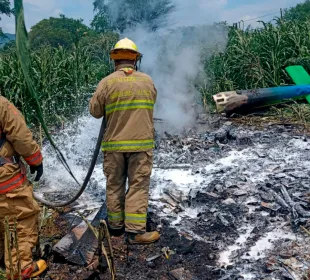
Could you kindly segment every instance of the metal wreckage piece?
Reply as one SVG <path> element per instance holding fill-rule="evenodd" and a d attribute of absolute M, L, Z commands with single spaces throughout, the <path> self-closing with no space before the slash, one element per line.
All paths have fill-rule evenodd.
<path fill-rule="evenodd" d="M 96 251 L 98 247 L 98 242 L 96 238 L 92 231 L 84 221 L 75 227 L 63 238 L 53 247 L 53 250 L 63 256 L 66 260 L 75 264 L 82 265 L 87 265 L 91 262 Z M 98 227 L 100 223 L 100 219 L 104 218 L 106 210 L 104 204 L 100 209 L 91 223 L 92 227 Z"/>
<path fill-rule="evenodd" d="M 286 71 L 296 85 L 294 86 L 285 86 L 269 88 L 256 89 L 224 92 L 219 93 L 213 96 L 218 112 L 225 112 L 229 116 L 235 113 L 249 113 L 256 109 L 278 104 L 285 103 L 292 99 L 297 100 L 305 98 L 310 105 L 310 85 L 309 87 L 310 80 L 310 76 L 302 65 L 293 65 L 285 68 Z"/>
<path fill-rule="evenodd" d="M 213 96 L 213 98 L 216 104 L 217 110 L 219 113 L 224 112 L 229 116 L 235 113 L 239 114 L 246 113 L 251 113 L 255 109 L 262 108 L 290 101 L 292 99 L 300 99 L 310 94 L 310 85 L 297 85 L 293 86 L 287 86 L 270 88 L 266 88 L 246 90 L 233 91 L 225 92 L 221 92 Z"/>

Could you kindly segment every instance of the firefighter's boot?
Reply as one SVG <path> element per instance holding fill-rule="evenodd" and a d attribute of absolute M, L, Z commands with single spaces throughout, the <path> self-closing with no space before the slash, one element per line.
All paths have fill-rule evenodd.
<path fill-rule="evenodd" d="M 35 262 L 34 261 L 32 265 L 26 268 L 21 271 L 21 279 L 23 280 L 27 280 L 40 275 L 41 274 L 46 270 L 47 266 L 45 261 L 43 260 L 39 260 Z M 15 274 L 14 279 L 19 279 L 19 276 Z M 11 279 L 10 275 L 7 275 L 7 279 Z"/>
<path fill-rule="evenodd" d="M 141 234 L 127 233 L 127 237 L 126 241 L 130 244 L 148 244 L 156 242 L 160 238 L 160 234 L 156 231 L 152 231 L 154 232 L 147 232 L 143 234 Z"/>
<path fill-rule="evenodd" d="M 30 277 L 31 278 L 35 277 L 41 274 L 46 270 L 47 266 L 46 262 L 45 261 L 41 259 L 41 260 L 36 261 L 34 264 L 34 268 Z"/>
<path fill-rule="evenodd" d="M 125 233 L 125 226 L 121 227 L 123 228 L 118 228 L 116 229 L 111 227 L 109 224 L 108 218 L 105 218 L 105 221 L 107 225 L 110 236 L 119 237 Z"/>

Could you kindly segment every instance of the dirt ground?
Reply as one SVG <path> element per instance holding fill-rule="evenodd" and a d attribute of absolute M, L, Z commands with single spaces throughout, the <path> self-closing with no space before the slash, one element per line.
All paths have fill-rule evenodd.
<path fill-rule="evenodd" d="M 310 206 L 308 194 L 310 193 L 310 155 L 309 136 L 292 126 L 267 125 L 258 129 L 226 122 L 204 134 L 188 131 L 185 136 L 171 135 L 167 133 L 157 141 L 157 150 L 155 154 L 155 174 L 152 178 L 150 199 L 150 204 L 154 210 L 150 227 L 154 229 L 159 227 L 161 231 L 161 238 L 159 242 L 146 246 L 124 246 L 124 237 L 112 238 L 117 274 L 117 279 L 226 280 L 248 279 L 261 280 L 309 280 L 310 256 L 310 235 L 309 230 Z M 109 273 L 98 274 L 81 267 L 69 264 L 51 251 L 48 255 L 49 268 L 44 279 L 110 279 Z M 58 240 L 69 231 L 66 222 L 61 215 L 52 224 L 51 231 Z M 163 248 L 168 248 L 173 252 L 167 259 L 162 252 Z M 89 193 L 98 195 L 95 188 L 91 186 Z M 53 232 L 55 224 L 61 229 L 59 233 Z"/>
<path fill-rule="evenodd" d="M 167 134 L 157 140 L 154 156 L 155 166 L 151 184 L 149 229 L 161 229 L 161 239 L 156 243 L 145 246 L 127 246 L 124 242 L 124 236 L 111 238 L 115 257 L 117 279 L 213 280 L 288 280 L 309 280 L 310 257 L 310 139 L 309 135 L 293 126 L 267 125 L 257 128 L 225 121 L 218 121 L 217 126 L 199 133 L 188 131 L 183 136 Z M 53 246 L 70 231 L 73 222 L 66 217 L 68 213 L 76 215 L 76 210 L 100 206 L 102 202 L 104 178 L 99 177 L 102 172 L 101 158 L 96 173 L 96 180 L 92 181 L 82 201 L 71 208 L 63 209 L 59 212 L 47 211 L 44 220 L 41 235 L 41 251 L 48 264 L 48 269 L 41 279 L 57 280 L 76 279 L 111 279 L 107 270 L 101 273 L 89 270 L 84 267 L 71 264 L 52 250 Z M 47 193 L 52 200 L 55 195 L 66 198 L 69 194 L 57 189 Z M 78 163 L 87 165 L 89 161 L 77 158 Z M 169 251 L 169 256 L 165 256 L 163 250 Z"/>
<path fill-rule="evenodd" d="M 124 236 L 111 238 L 115 260 L 117 274 L 117 279 L 123 280 L 128 279 L 185 279 L 214 279 L 218 276 L 218 271 L 205 270 L 205 267 L 215 267 L 216 250 L 203 242 L 194 240 L 170 227 L 168 222 L 160 220 L 153 214 L 148 225 L 148 230 L 156 229 L 160 223 L 161 231 L 161 237 L 159 241 L 153 244 L 147 245 L 131 245 L 127 246 L 124 241 Z M 70 279 L 111 279 L 110 275 L 108 271 L 101 273 L 86 269 L 86 268 L 68 264 L 62 257 L 48 250 L 45 253 L 48 263 L 48 270 L 41 279 L 59 280 Z M 49 227 L 48 230 L 43 230 L 41 238 L 44 240 L 50 240 L 51 236 L 54 238 L 63 236 L 68 228 L 64 219 L 60 216 L 54 217 L 53 228 Z M 166 257 L 162 250 L 164 248 L 169 248 L 170 252 Z M 51 244 L 57 241 L 55 238 Z"/>

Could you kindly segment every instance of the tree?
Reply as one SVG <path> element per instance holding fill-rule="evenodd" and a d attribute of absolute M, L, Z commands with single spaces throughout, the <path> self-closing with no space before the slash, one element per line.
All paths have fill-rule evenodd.
<path fill-rule="evenodd" d="M 10 7 L 10 1 L 8 0 L 0 0 L 0 14 L 4 14 L 8 16 L 12 13 L 12 11 Z M 6 36 L 3 33 L 1 26 L 0 28 L 0 37 Z M 0 19 L 1 21 L 1 16 Z"/>
<path fill-rule="evenodd" d="M 99 33 L 103 33 L 111 31 L 113 31 L 115 28 L 112 27 L 112 24 L 109 17 L 105 6 L 103 9 L 98 10 L 96 15 L 94 17 L 93 21 L 91 22 L 91 26 L 95 31 Z"/>
<path fill-rule="evenodd" d="M 288 9 L 285 9 L 284 12 L 283 19 L 287 21 L 291 20 L 298 21 L 304 21 L 310 18 L 310 0 L 307 0 L 303 3 L 297 4 L 296 6 Z"/>
<path fill-rule="evenodd" d="M 70 47 L 75 44 L 75 45 L 85 38 L 85 36 L 93 36 L 96 34 L 90 28 L 83 24 L 83 19 L 78 19 L 68 18 L 63 15 L 59 15 L 61 17 L 57 18 L 52 17 L 48 19 L 44 19 L 32 27 L 30 33 L 29 31 L 29 36 L 31 47 L 37 48 L 43 45 L 49 45 L 54 47 L 58 47 L 60 45 L 64 47 Z"/>
<path fill-rule="evenodd" d="M 116 0 L 112 1 L 102 0 L 94 0 L 94 11 L 97 13 L 91 25 L 99 28 L 101 18 L 108 19 L 102 23 L 105 24 L 105 28 L 109 28 L 123 32 L 127 28 L 133 28 L 137 26 L 142 25 L 150 31 L 154 31 L 168 23 L 168 15 L 175 10 L 175 6 L 171 0 Z"/>

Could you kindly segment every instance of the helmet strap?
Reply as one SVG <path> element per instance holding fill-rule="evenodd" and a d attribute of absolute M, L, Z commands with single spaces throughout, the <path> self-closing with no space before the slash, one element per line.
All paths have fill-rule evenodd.
<path fill-rule="evenodd" d="M 142 56 L 140 56 L 137 60 L 136 58 L 135 64 L 135 68 L 137 72 L 141 67 L 142 57 Z"/>

